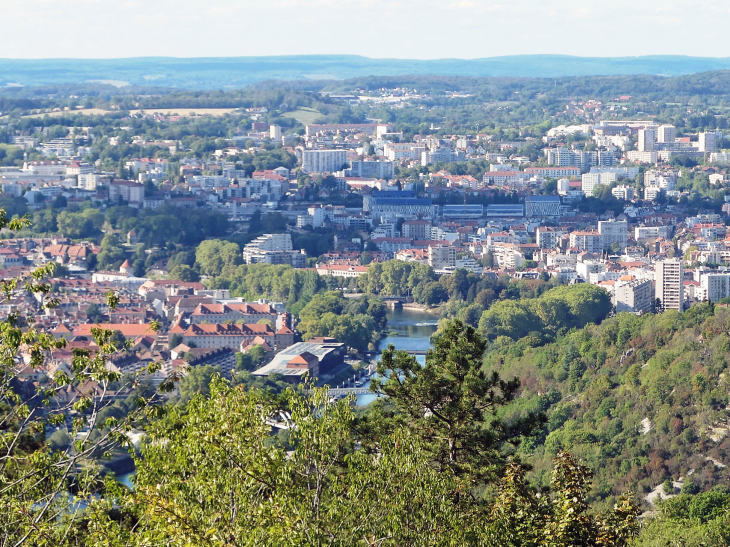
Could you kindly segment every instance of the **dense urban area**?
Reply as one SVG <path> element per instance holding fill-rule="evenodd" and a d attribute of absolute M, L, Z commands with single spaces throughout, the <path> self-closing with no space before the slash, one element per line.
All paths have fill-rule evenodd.
<path fill-rule="evenodd" d="M 241 90 L 200 92 L 93 84 L 0 89 L 0 226 L 2 359 L 0 492 L 14 512 L 0 527 L 6 544 L 147 545 L 725 545 L 730 541 L 730 363 L 730 75 L 718 72 L 672 78 L 644 77 L 519 78 L 375 77 L 329 82 L 264 82 Z M 410 313 L 434 318 L 431 341 L 399 352 L 382 342 L 407 335 L 389 320 Z M 113 478 L 135 474 L 125 487 Z"/>

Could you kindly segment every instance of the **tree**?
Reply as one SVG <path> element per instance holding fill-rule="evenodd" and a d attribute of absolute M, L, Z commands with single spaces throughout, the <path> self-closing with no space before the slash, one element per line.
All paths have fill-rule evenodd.
<path fill-rule="evenodd" d="M 383 354 L 378 367 L 379 377 L 371 382 L 371 391 L 388 397 L 402 415 L 409 429 L 423 439 L 431 458 L 438 469 L 454 472 L 458 476 L 467 476 L 478 484 L 494 479 L 505 464 L 505 446 L 518 444 L 524 435 L 529 435 L 545 418 L 541 415 L 531 415 L 507 425 L 497 417 L 498 410 L 514 398 L 520 386 L 519 379 L 503 381 L 496 372 L 487 375 L 480 364 L 487 344 L 471 326 L 464 326 L 458 319 L 447 323 L 426 357 L 426 364 L 422 365 L 412 356 L 391 346 Z"/>
<path fill-rule="evenodd" d="M 236 354 L 236 371 L 253 371 L 260 367 L 267 359 L 268 354 L 261 345 L 255 345 L 246 352 Z"/>
<path fill-rule="evenodd" d="M 280 400 L 259 389 L 247 390 L 213 379 L 210 399 L 197 394 L 185 407 L 172 408 L 165 419 L 151 425 L 137 462 L 138 471 L 134 496 L 140 511 L 138 538 L 151 544 L 162 542 L 172 545 L 295 545 L 302 546 L 335 545 L 429 545 L 437 535 L 441 544 L 473 544 L 482 525 L 472 512 L 460 510 L 450 493 L 459 489 L 459 481 L 449 473 L 440 473 L 428 465 L 418 439 L 403 429 L 383 439 L 377 453 L 357 449 L 352 430 L 354 417 L 349 400 L 330 403 L 327 390 L 313 389 L 310 395 L 289 387 Z M 281 446 L 268 423 L 272 420 L 285 420 L 289 430 L 287 446 Z"/>
<path fill-rule="evenodd" d="M 122 264 L 126 257 L 125 252 L 116 235 L 112 234 L 106 234 L 102 240 L 99 254 L 98 252 L 97 263 L 98 267 L 104 269 L 109 269 L 114 267 L 118 267 Z"/>
<path fill-rule="evenodd" d="M 183 340 L 183 336 L 179 333 L 175 333 L 170 337 L 170 341 L 169 346 L 172 349 L 176 348 L 177 346 L 181 344 Z"/>
<path fill-rule="evenodd" d="M 200 280 L 200 276 L 194 269 L 189 266 L 182 264 L 178 264 L 172 268 L 168 274 L 168 279 L 177 279 L 186 282 L 196 282 Z"/>
<path fill-rule="evenodd" d="M 208 240 L 200 243 L 195 252 L 195 260 L 202 274 L 212 276 L 220 276 L 226 268 L 234 268 L 242 263 L 242 256 L 240 247 L 235 243 L 227 242 L 220 240 Z"/>
<path fill-rule="evenodd" d="M 608 515 L 588 515 L 587 495 L 592 475 L 590 470 L 576 461 L 570 453 L 560 452 L 555 459 L 551 483 L 552 496 L 542 495 L 526 484 L 524 477 L 526 468 L 514 462 L 509 462 L 494 505 L 493 518 L 489 532 L 491 544 L 509 547 L 519 547 L 527 545 L 546 545 L 564 547 L 590 547 L 597 546 L 624 547 L 637 534 L 639 509 L 633 501 L 631 493 L 623 494 Z"/>
<path fill-rule="evenodd" d="M 86 314 L 89 321 L 93 323 L 99 323 L 103 321 L 104 317 L 99 308 L 99 306 L 95 303 L 91 303 L 86 309 Z"/>
<path fill-rule="evenodd" d="M 52 433 L 48 440 L 48 445 L 54 450 L 63 450 L 67 448 L 71 443 L 71 438 L 65 430 L 59 429 Z"/>
<path fill-rule="evenodd" d="M 94 498 L 91 494 L 106 491 L 94 458 L 115 448 L 130 444 L 124 432 L 157 406 L 155 397 L 136 397 L 139 408 L 124 419 L 110 417 L 99 423 L 102 411 L 116 396 L 115 384 L 125 389 L 140 381 L 136 373 L 126 381 L 119 373 L 107 369 L 107 360 L 120 349 L 112 331 L 98 328 L 91 329 L 97 346 L 94 354 L 85 349 L 75 349 L 71 367 L 73 378 L 59 372 L 45 384 L 28 391 L 18 377 L 16 359 L 22 350 L 30 359 L 30 368 L 42 367 L 46 352 L 64 347 L 67 343 L 38 330 L 22 316 L 14 315 L 0 323 L 3 336 L 0 342 L 0 372 L 5 380 L 0 386 L 0 428 L 3 442 L 0 446 L 0 474 L 3 478 L 0 494 L 0 537 L 4 544 L 23 545 L 52 544 L 61 545 L 75 543 L 75 538 L 82 533 L 93 544 L 87 523 L 98 514 L 105 523 L 113 503 L 104 498 Z M 42 309 L 49 309 L 57 303 L 45 297 L 51 288 L 42 281 L 53 273 L 54 262 L 35 270 L 25 289 L 41 297 Z M 74 417 L 69 432 L 57 431 L 44 444 L 44 430 L 61 426 L 73 410 Z M 8 279 L 4 281 L 3 297 L 9 298 L 18 286 L 18 279 Z M 24 221 L 9 222 L 0 211 L 0 226 L 15 229 L 28 224 Z M 107 293 L 107 304 L 112 310 L 118 301 L 116 294 Z M 109 495 L 118 499 L 118 490 L 111 484 Z M 82 499 L 88 508 L 82 513 L 77 510 Z M 59 392 L 71 394 L 71 398 L 57 399 Z M 76 439 L 71 450 L 63 450 L 71 439 Z M 171 389 L 171 382 L 163 382 L 162 390 Z M 160 365 L 154 364 L 148 370 L 158 370 Z M 73 380 L 75 390 L 67 390 Z"/>
<path fill-rule="evenodd" d="M 220 375 L 220 368 L 209 365 L 201 365 L 190 367 L 187 373 L 182 379 L 179 386 L 181 400 L 185 402 L 190 400 L 198 394 L 207 397 L 210 393 L 210 385 L 215 374 Z"/>
<path fill-rule="evenodd" d="M 448 294 L 445 288 L 439 282 L 428 282 L 420 292 L 419 296 L 417 299 L 418 302 L 431 306 L 436 306 L 448 300 Z"/>

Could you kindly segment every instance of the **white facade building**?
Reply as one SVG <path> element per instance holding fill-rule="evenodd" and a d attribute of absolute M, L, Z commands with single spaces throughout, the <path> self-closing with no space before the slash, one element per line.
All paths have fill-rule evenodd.
<path fill-rule="evenodd" d="M 448 266 L 456 266 L 456 248 L 452 246 L 441 245 L 429 246 L 429 256 L 428 261 L 429 265 L 436 270 L 442 269 Z"/>
<path fill-rule="evenodd" d="M 649 280 L 632 279 L 624 281 L 620 280 L 615 282 L 613 296 L 614 304 L 617 312 L 648 312 L 652 311 L 654 302 L 654 292 L 652 289 L 652 282 Z"/>
<path fill-rule="evenodd" d="M 683 264 L 681 259 L 669 259 L 655 263 L 655 298 L 659 300 L 663 310 L 675 309 L 681 312 L 683 310 L 684 294 Z"/>
<path fill-rule="evenodd" d="M 605 248 L 610 247 L 614 242 L 618 243 L 619 249 L 622 250 L 627 246 L 627 235 L 628 225 L 627 221 L 618 221 L 613 220 L 609 221 L 598 221 L 598 231 L 603 237 L 603 244 Z"/>
<path fill-rule="evenodd" d="M 302 170 L 308 173 L 331 173 L 342 170 L 347 162 L 348 154 L 348 150 L 306 150 L 302 152 Z"/>
<path fill-rule="evenodd" d="M 616 173 L 610 172 L 606 172 L 602 173 L 587 173 L 582 175 L 581 180 L 581 188 L 585 196 L 588 197 L 592 196 L 595 188 L 600 185 L 610 184 L 616 180 Z"/>
<path fill-rule="evenodd" d="M 673 125 L 664 124 L 659 127 L 657 131 L 657 142 L 662 143 L 674 143 L 676 136 L 676 127 Z"/>
<path fill-rule="evenodd" d="M 716 273 L 712 274 L 705 274 L 700 277 L 700 287 L 703 294 L 703 299 L 706 299 L 712 302 L 716 302 L 723 298 L 730 296 L 730 274 L 721 274 Z"/>

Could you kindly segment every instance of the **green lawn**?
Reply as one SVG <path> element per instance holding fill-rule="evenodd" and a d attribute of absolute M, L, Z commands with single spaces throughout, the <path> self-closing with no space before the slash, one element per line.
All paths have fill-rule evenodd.
<path fill-rule="evenodd" d="M 306 107 L 301 107 L 294 111 L 283 113 L 281 117 L 290 117 L 296 119 L 300 123 L 304 125 L 312 124 L 323 115 L 320 112 L 314 109 Z"/>

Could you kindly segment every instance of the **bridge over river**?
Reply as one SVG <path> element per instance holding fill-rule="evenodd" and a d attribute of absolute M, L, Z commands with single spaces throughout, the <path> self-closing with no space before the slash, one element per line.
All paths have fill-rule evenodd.
<path fill-rule="evenodd" d="M 357 388 L 330 388 L 327 393 L 332 396 L 338 396 L 352 394 L 359 395 L 370 394 L 371 392 L 368 387 L 361 387 Z"/>

